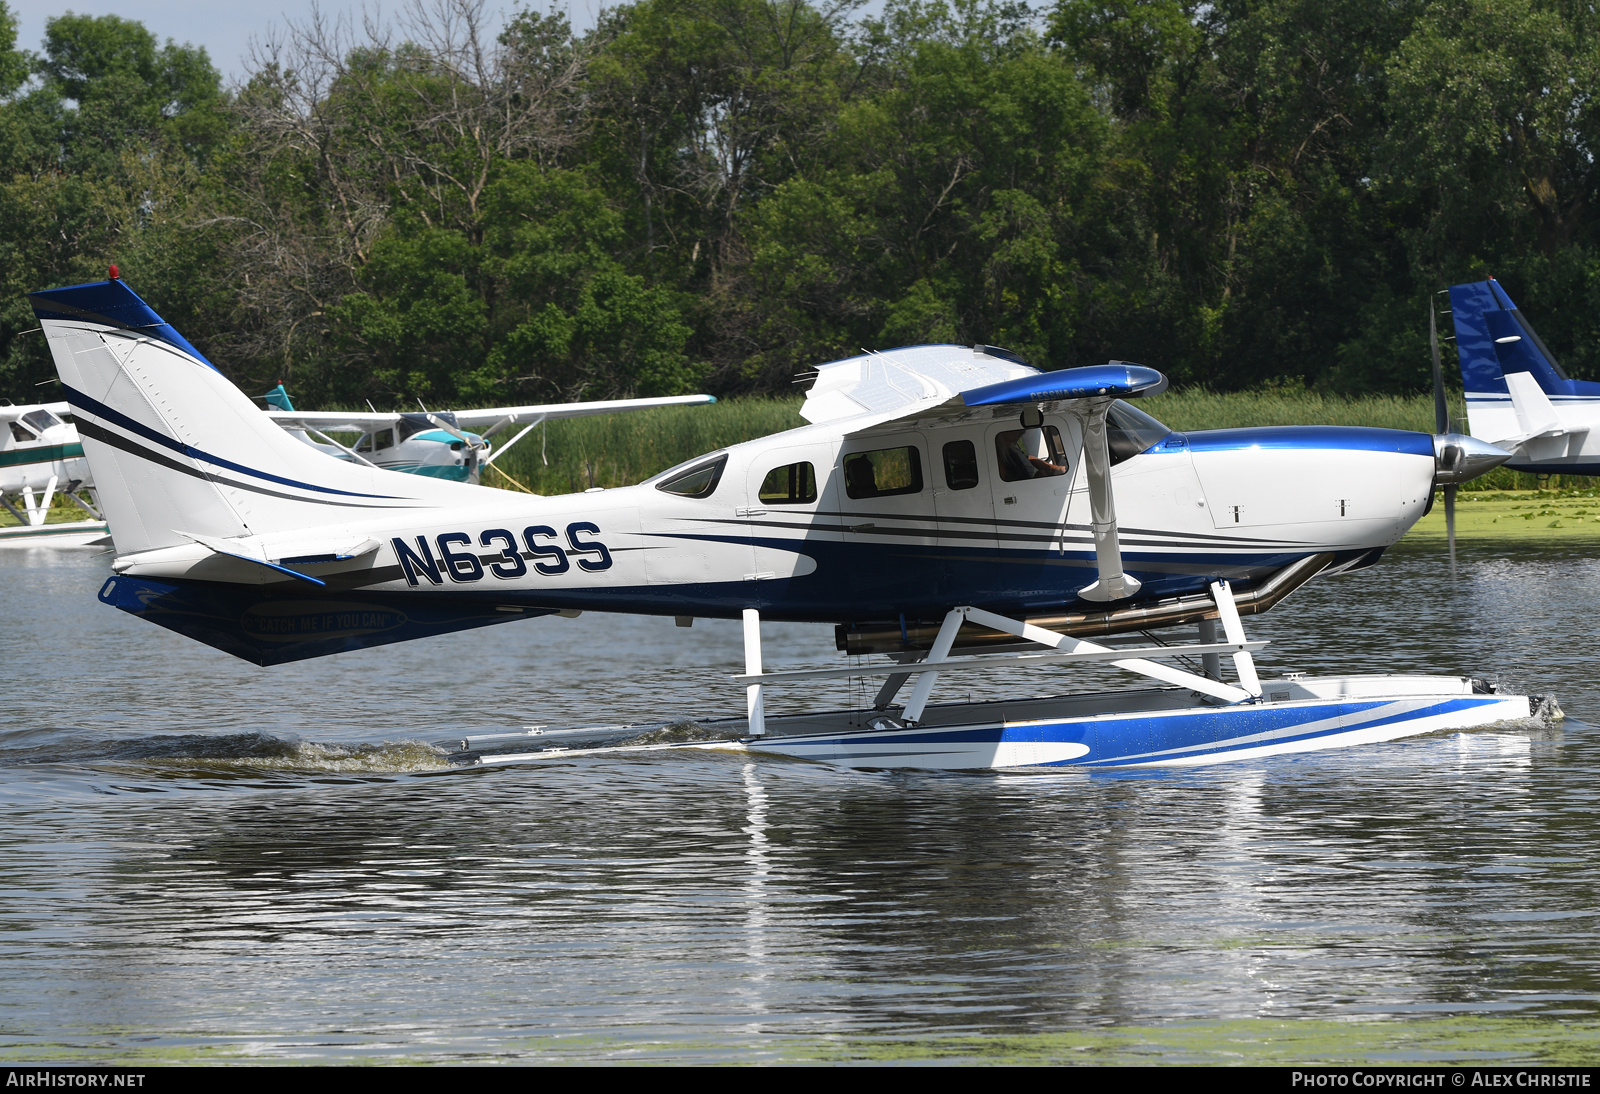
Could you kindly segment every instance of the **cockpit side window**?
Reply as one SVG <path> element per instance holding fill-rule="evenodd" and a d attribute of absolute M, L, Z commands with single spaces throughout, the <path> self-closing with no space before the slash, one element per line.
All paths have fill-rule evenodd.
<path fill-rule="evenodd" d="M 1119 399 L 1109 409 L 1107 417 L 1107 444 L 1110 463 L 1115 465 L 1149 449 L 1173 431 L 1148 414 Z"/>
<path fill-rule="evenodd" d="M 62 424 L 60 419 L 50 411 L 43 409 L 38 409 L 22 416 L 21 421 L 25 423 L 38 433 L 42 433 L 51 428 Z"/>
<path fill-rule="evenodd" d="M 920 493 L 924 487 L 919 450 L 914 445 L 852 454 L 845 457 L 843 465 L 847 497 L 857 500 L 871 498 Z"/>
<path fill-rule="evenodd" d="M 26 443 L 39 439 L 16 419 L 7 424 L 9 424 L 12 435 L 16 441 Z"/>
<path fill-rule="evenodd" d="M 1042 427 L 1003 431 L 995 436 L 997 461 L 1002 481 L 1010 482 L 1041 477 L 1066 475 L 1068 467 L 1063 444 L 1056 426 L 1047 425 Z"/>
<path fill-rule="evenodd" d="M 729 457 L 724 454 L 715 459 L 697 464 L 665 478 L 656 485 L 656 489 L 667 493 L 689 498 L 702 499 L 712 496 L 719 483 Z"/>

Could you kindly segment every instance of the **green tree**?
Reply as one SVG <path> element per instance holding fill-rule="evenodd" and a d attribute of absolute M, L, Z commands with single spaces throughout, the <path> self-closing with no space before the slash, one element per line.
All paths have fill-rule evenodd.
<path fill-rule="evenodd" d="M 784 183 L 747 216 L 753 275 L 762 301 L 765 351 L 753 360 L 774 385 L 798 367 L 864 347 L 928 341 L 989 342 L 1011 346 L 1048 366 L 1078 363 L 1076 334 L 1090 296 L 1086 257 L 1116 245 L 1101 232 L 1096 181 L 1104 171 L 1106 124 L 1067 61 L 1046 51 L 1017 6 L 960 0 L 944 3 L 891 4 L 882 20 L 868 22 L 862 44 L 870 90 L 845 106 L 828 144 L 830 164 Z"/>
<path fill-rule="evenodd" d="M 46 396 L 55 369 L 22 294 L 39 287 L 103 277 L 110 261 L 141 267 L 140 290 L 177 322 L 189 320 L 208 291 L 211 251 L 185 223 L 199 189 L 201 168 L 228 125 L 219 78 L 202 49 L 168 43 L 162 48 L 141 24 L 116 17 L 61 16 L 49 20 L 41 57 L 15 50 L 15 20 L 0 7 L 0 270 L 0 384 L 17 399 Z"/>

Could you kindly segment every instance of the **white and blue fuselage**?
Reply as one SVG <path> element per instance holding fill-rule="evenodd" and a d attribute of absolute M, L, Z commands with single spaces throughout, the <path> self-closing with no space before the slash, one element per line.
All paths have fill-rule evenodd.
<path fill-rule="evenodd" d="M 823 365 L 801 413 L 812 424 L 705 455 L 634 486 L 542 498 L 329 459 L 283 432 L 120 281 L 32 293 L 119 548 L 102 601 L 263 666 L 557 612 L 594 611 L 744 619 L 749 730 L 767 749 L 881 767 L 911 762 L 895 743 L 914 745 L 915 766 L 1194 761 L 1233 749 L 1292 750 L 1315 738 L 1414 732 L 1528 714 L 1527 697 L 1500 697 L 1468 680 L 1289 686 L 1280 700 L 1256 678 L 1235 597 L 1300 567 L 1306 574 L 1370 565 L 1426 511 L 1441 475 L 1444 442 L 1492 466 L 1505 452 L 1472 452 L 1470 439 L 1377 429 L 1310 427 L 1173 432 L 1119 397 L 1158 394 L 1166 382 L 1155 371 L 1121 363 L 1043 374 L 990 347 L 918 346 Z M 918 680 L 890 723 L 781 724 L 765 737 L 761 688 L 783 682 L 760 668 L 761 619 L 835 624 L 845 632 L 897 633 L 904 642 L 876 709 L 883 711 L 911 675 Z M 1172 686 L 1122 699 L 1129 722 L 1103 701 L 1062 701 L 1046 716 L 977 721 L 926 704 L 938 674 L 986 667 L 946 659 L 967 623 L 1046 648 L 1045 662 L 1105 661 Z M 1204 602 L 1196 657 L 1233 656 L 1239 684 L 1154 663 L 1170 648 L 1112 649 L 1030 621 L 1096 611 L 1158 617 L 1165 605 Z M 911 630 L 939 632 L 917 652 Z"/>

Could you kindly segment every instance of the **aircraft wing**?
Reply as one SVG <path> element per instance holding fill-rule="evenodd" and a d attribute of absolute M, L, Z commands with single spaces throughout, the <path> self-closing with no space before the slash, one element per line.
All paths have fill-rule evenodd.
<path fill-rule="evenodd" d="M 326 432 L 368 432 L 392 426 L 399 418 L 399 413 L 285 411 L 270 409 L 265 412 L 274 422 L 287 429 L 301 429 L 308 428 Z"/>
<path fill-rule="evenodd" d="M 853 434 L 910 420 L 959 419 L 994 412 L 993 408 L 1158 394 L 1167 388 L 1167 378 L 1156 370 L 1122 361 L 1042 373 L 988 347 L 927 346 L 896 350 L 823 366 L 801 413 L 808 421 L 847 421 Z"/>
<path fill-rule="evenodd" d="M 14 405 L 0 406 L 0 424 L 16 420 L 20 418 L 25 414 L 41 409 L 49 411 L 59 417 L 65 417 L 71 413 L 71 407 L 66 401 L 43 404 Z"/>
<path fill-rule="evenodd" d="M 493 425 L 577 417 L 678 405 L 702 405 L 716 402 L 712 395 L 695 395 L 534 405 L 450 411 L 459 429 L 481 432 Z M 265 413 L 278 424 L 288 429 L 308 428 L 326 432 L 369 432 L 393 426 L 400 419 L 400 412 L 329 411 L 325 412 L 290 411 L 268 409 Z"/>
<path fill-rule="evenodd" d="M 523 406 L 519 407 L 460 410 L 453 411 L 458 428 L 480 431 L 509 418 L 511 423 L 570 418 L 671 406 L 702 405 L 717 402 L 714 396 L 702 394 L 679 396 L 643 398 Z"/>
<path fill-rule="evenodd" d="M 861 418 L 860 427 L 922 414 L 958 398 L 959 392 L 1039 374 L 1005 351 L 983 346 L 932 345 L 902 348 L 879 353 L 870 353 L 821 366 L 799 414 L 814 425 Z"/>

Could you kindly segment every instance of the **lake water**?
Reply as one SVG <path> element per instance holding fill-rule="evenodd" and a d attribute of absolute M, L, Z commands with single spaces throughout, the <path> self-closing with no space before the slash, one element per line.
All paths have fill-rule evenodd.
<path fill-rule="evenodd" d="M 1568 719 L 1186 771 L 986 775 L 868 773 L 706 752 L 575 758 L 547 765 L 450 772 L 435 744 L 483 727 L 647 721 L 741 709 L 739 625 L 597 616 L 536 620 L 263 671 L 96 603 L 110 559 L 90 552 L 0 551 L 0 651 L 10 707 L 0 743 L 0 1060 L 15 1062 L 304 1061 L 1380 1061 L 1590 1062 L 1600 1059 L 1600 706 L 1600 552 L 1570 549 L 1464 552 L 1455 573 L 1439 551 L 1399 549 L 1373 570 L 1314 582 L 1247 630 L 1274 643 L 1258 656 L 1264 670 L 1498 673 L 1505 686 L 1557 696 Z M 833 660 L 830 629 L 768 626 L 768 667 Z M 845 684 L 808 701 L 850 701 Z"/>

